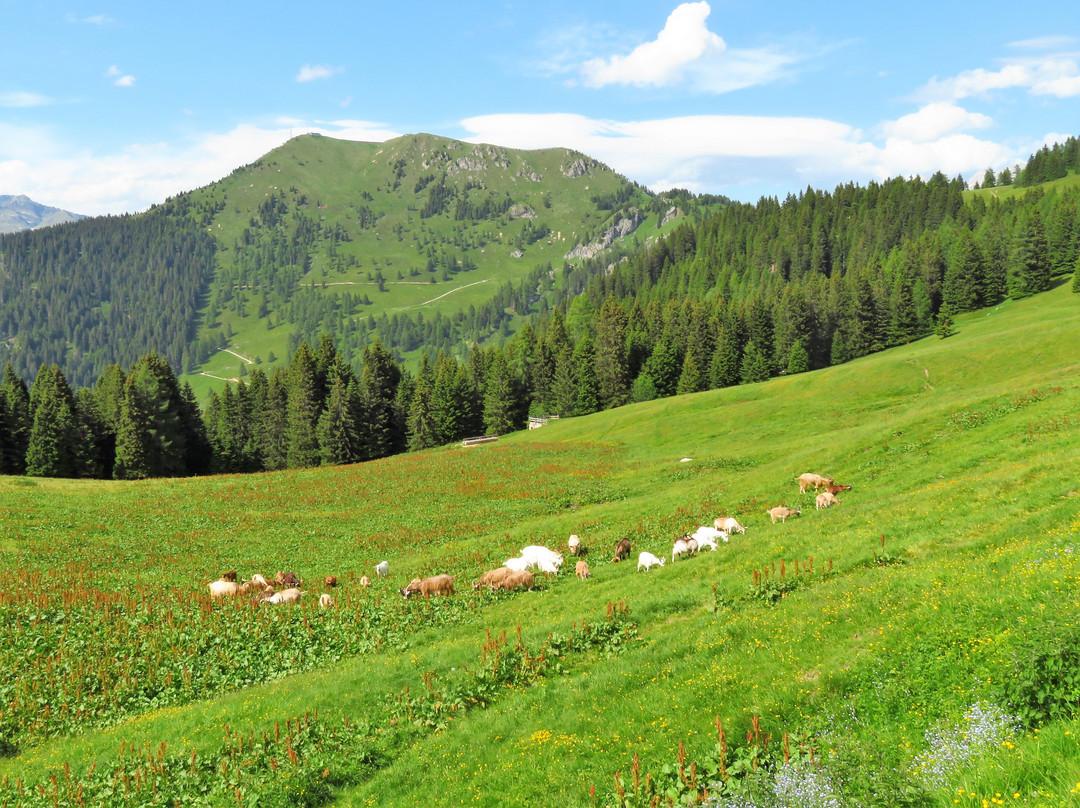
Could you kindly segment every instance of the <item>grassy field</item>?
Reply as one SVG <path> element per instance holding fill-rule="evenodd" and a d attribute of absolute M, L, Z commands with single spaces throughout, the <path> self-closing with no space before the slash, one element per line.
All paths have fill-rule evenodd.
<path fill-rule="evenodd" d="M 248 476 L 127 483 L 0 479 L 0 557 L 8 574 L 0 599 L 0 805 L 242 805 L 687 805 L 707 790 L 714 805 L 1080 805 L 1080 634 L 1080 473 L 1080 300 L 1064 283 L 1045 295 L 958 317 L 956 332 L 817 372 L 567 419 L 481 447 L 452 447 L 355 466 Z M 474 591 L 468 582 L 531 543 L 562 548 L 572 532 L 588 546 L 592 578 L 577 581 L 571 565 L 535 590 L 508 595 Z M 207 603 L 205 583 L 233 567 L 243 576 L 289 568 L 310 582 L 299 608 Z M 722 514 L 735 515 L 748 529 L 714 551 L 671 562 L 672 539 Z M 838 505 L 818 512 L 793 478 L 810 469 L 853 485 Z M 428 602 L 401 599 L 396 590 L 414 577 L 439 572 L 457 574 L 457 595 Z M 319 580 L 331 573 L 340 579 L 332 609 L 318 609 Z M 802 508 L 802 515 L 773 525 L 764 511 L 779 503 Z M 636 571 L 638 550 L 668 557 L 665 567 Z M 612 547 L 624 536 L 634 544 L 630 562 L 611 563 Z M 377 580 L 372 565 L 386 558 L 392 576 Z"/>

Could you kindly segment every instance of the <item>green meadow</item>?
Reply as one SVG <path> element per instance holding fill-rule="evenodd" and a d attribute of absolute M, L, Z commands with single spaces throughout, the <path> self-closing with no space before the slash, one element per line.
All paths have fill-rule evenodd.
<path fill-rule="evenodd" d="M 1064 282 L 1048 293 L 958 317 L 953 337 L 934 337 L 824 370 L 566 419 L 469 449 L 455 446 L 358 465 L 254 475 L 122 483 L 0 477 L 0 557 L 7 574 L 0 593 L 0 805 L 465 805 L 510 806 L 785 805 L 1068 806 L 1080 804 L 1080 595 L 1080 299 Z M 530 592 L 477 592 L 470 583 L 532 543 L 562 549 L 573 532 L 587 548 L 591 578 L 576 579 L 573 559 Z M 209 601 L 205 584 L 231 568 L 243 578 L 290 569 L 305 579 L 306 595 L 297 607 Z M 670 560 L 673 540 L 720 515 L 735 515 L 747 531 L 693 558 Z M 406 601 L 396 592 L 413 578 L 442 572 L 458 575 L 453 597 Z M 808 470 L 853 486 L 825 511 L 794 480 Z M 765 511 L 780 503 L 802 514 L 773 525 Z M 663 568 L 635 569 L 642 549 L 667 559 Z M 628 536 L 631 559 L 613 563 L 614 544 Z M 373 566 L 385 558 L 391 576 L 378 579 Z"/>

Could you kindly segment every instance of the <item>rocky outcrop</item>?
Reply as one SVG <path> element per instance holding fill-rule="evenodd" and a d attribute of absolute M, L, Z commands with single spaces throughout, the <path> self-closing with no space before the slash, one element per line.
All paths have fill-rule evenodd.
<path fill-rule="evenodd" d="M 507 214 L 510 219 L 537 219 L 537 214 L 530 206 L 520 203 L 516 203 L 508 210 Z"/>
<path fill-rule="evenodd" d="M 569 178 L 576 178 L 590 174 L 592 169 L 600 165 L 597 161 L 590 158 L 579 157 L 563 167 L 562 172 L 563 176 Z"/>
<path fill-rule="evenodd" d="M 663 216 L 659 226 L 662 227 L 681 215 L 682 215 L 682 211 L 677 206 L 671 206 Z"/>
<path fill-rule="evenodd" d="M 636 230 L 643 220 L 643 217 L 639 211 L 634 211 L 630 217 L 624 217 L 603 232 L 599 238 L 587 244 L 576 246 L 563 257 L 568 260 L 577 259 L 590 259 L 609 247 L 618 239 L 624 238 Z"/>

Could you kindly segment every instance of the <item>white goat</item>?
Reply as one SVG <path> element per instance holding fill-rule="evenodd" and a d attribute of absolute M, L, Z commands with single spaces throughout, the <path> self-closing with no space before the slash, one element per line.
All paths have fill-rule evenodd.
<path fill-rule="evenodd" d="M 292 587 L 273 594 L 263 600 L 262 603 L 278 604 L 285 603 L 295 603 L 299 601 L 303 592 L 298 588 Z"/>
<path fill-rule="evenodd" d="M 714 521 L 714 527 L 719 530 L 725 531 L 729 535 L 734 532 L 745 533 L 746 528 L 740 524 L 735 517 L 717 517 Z"/>
<path fill-rule="evenodd" d="M 695 555 L 699 546 L 697 540 L 689 536 L 685 536 L 678 539 L 674 542 L 672 553 L 672 561 L 674 562 L 676 556 L 681 556 L 687 554 L 691 556 Z"/>
<path fill-rule="evenodd" d="M 643 570 L 648 571 L 654 565 L 664 566 L 665 559 L 659 558 L 651 553 L 644 551 L 639 554 L 638 570 Z"/>
<path fill-rule="evenodd" d="M 375 570 L 378 576 L 383 577 L 388 577 L 389 573 L 389 566 L 387 561 L 383 560 L 375 566 Z"/>

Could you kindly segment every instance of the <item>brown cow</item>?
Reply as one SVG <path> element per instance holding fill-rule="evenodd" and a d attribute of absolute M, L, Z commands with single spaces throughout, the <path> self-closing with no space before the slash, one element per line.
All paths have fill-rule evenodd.
<path fill-rule="evenodd" d="M 443 574 L 421 579 L 415 579 L 399 591 L 406 600 L 415 594 L 422 594 L 427 600 L 431 594 L 448 595 L 455 594 L 453 586 L 454 575 Z"/>

